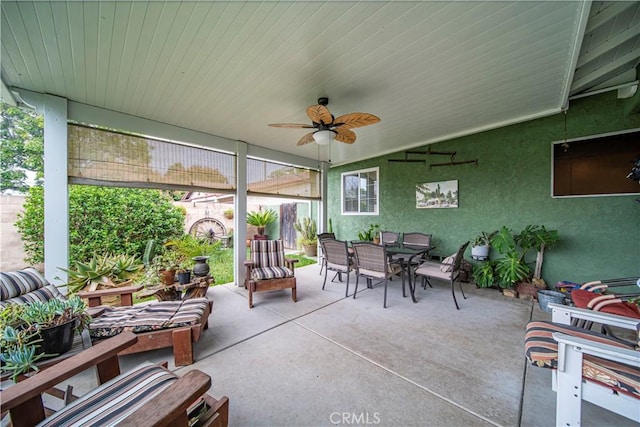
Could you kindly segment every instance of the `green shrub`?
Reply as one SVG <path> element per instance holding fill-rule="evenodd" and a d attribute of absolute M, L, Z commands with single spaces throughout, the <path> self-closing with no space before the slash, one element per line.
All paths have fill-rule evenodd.
<path fill-rule="evenodd" d="M 171 203 L 171 199 L 159 190 L 152 190 L 72 185 L 69 189 L 69 216 L 70 264 L 80 261 L 85 262 L 91 259 L 94 253 L 112 253 L 134 255 L 142 258 L 148 240 L 152 239 L 161 242 L 183 235 L 184 225 L 184 214 Z M 16 225 L 22 236 L 27 257 L 25 261 L 31 264 L 44 262 L 44 222 L 43 187 L 32 187 L 27 195 L 24 206 L 24 212 L 20 214 Z"/>

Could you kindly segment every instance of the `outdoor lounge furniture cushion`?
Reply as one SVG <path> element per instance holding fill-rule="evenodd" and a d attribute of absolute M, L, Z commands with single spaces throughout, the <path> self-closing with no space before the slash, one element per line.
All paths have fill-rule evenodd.
<path fill-rule="evenodd" d="M 105 306 L 102 314 L 94 319 L 90 325 L 90 334 L 92 338 L 102 338 L 114 336 L 124 331 L 129 331 L 137 333 L 195 325 L 200 322 L 208 304 L 207 298 L 195 298 L 184 300 L 155 302 L 151 304 L 122 307 L 111 307 Z"/>
<path fill-rule="evenodd" d="M 294 273 L 290 268 L 286 267 L 283 245 L 282 241 L 278 240 L 256 241 L 251 249 L 251 261 L 255 264 L 251 270 L 251 279 L 255 281 L 294 277 Z"/>
<path fill-rule="evenodd" d="M 631 346 L 618 339 L 588 330 L 572 326 L 543 321 L 531 322 L 527 325 L 525 339 L 525 353 L 528 360 L 535 366 L 556 369 L 558 360 L 558 345 L 553 336 L 553 332 L 559 332 L 564 334 L 626 349 L 635 350 Z M 588 355 L 584 355 L 583 378 L 600 383 L 640 399 L 640 370 L 630 366 Z"/>
<path fill-rule="evenodd" d="M 457 254 L 457 252 L 447 257 L 442 261 L 442 263 L 439 269 L 443 272 L 447 273 L 453 271 Z"/>
<path fill-rule="evenodd" d="M 616 303 L 608 304 L 602 307 L 599 311 L 606 313 L 640 319 L 640 312 L 638 306 L 635 304 L 627 302 L 618 302 Z M 571 292 L 571 297 L 576 307 L 583 308 L 587 308 L 590 301 L 595 298 L 603 296 L 602 294 L 586 290 L 576 289 Z"/>
<path fill-rule="evenodd" d="M 114 425 L 125 418 L 177 380 L 177 376 L 160 366 L 149 363 L 145 363 L 124 375 L 119 376 L 105 383 L 71 403 L 42 422 L 37 426 L 61 426 L 80 425 L 95 426 Z"/>
<path fill-rule="evenodd" d="M 0 273 L 0 308 L 10 303 L 16 303 L 20 304 L 29 303 L 36 301 L 46 301 L 57 298 L 64 298 L 56 286 L 50 284 L 35 268 L 30 267 L 17 271 Z"/>

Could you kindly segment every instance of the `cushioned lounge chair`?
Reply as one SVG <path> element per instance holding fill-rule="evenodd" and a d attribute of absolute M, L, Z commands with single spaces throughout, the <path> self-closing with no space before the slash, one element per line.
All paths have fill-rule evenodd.
<path fill-rule="evenodd" d="M 188 426 L 196 413 L 200 413 L 200 425 L 224 427 L 228 425 L 228 398 L 215 399 L 205 394 L 211 385 L 211 378 L 201 371 L 193 370 L 180 377 L 160 366 L 148 363 L 143 364 L 125 374 L 121 374 L 117 355 L 136 342 L 139 336 L 129 332 L 124 332 L 118 336 L 105 340 L 86 350 L 1 391 L 2 411 L 9 411 L 13 427 L 32 426 L 108 425 L 131 426 L 154 426 L 159 425 Z M 46 418 L 42 395 L 51 387 L 91 367 L 96 367 L 99 386 Z M 202 414 L 195 408 L 205 408 Z"/>
<path fill-rule="evenodd" d="M 90 334 L 93 341 L 116 335 L 124 331 L 131 331 L 138 335 L 137 343 L 124 349 L 122 354 L 135 353 L 173 346 L 174 360 L 176 366 L 193 364 L 193 343 L 199 340 L 203 330 L 208 327 L 208 318 L 211 312 L 212 304 L 207 298 L 195 298 L 186 300 L 156 302 L 144 305 L 114 307 L 104 306 L 97 311 L 98 315 L 90 325 Z M 50 284 L 34 267 L 18 271 L 0 273 L 0 306 L 11 303 L 27 303 L 37 300 L 45 301 L 55 298 L 65 298 L 54 285 Z M 119 293 L 125 294 L 121 301 L 124 304 L 132 302 L 132 295 L 139 287 L 124 287 L 111 290 L 81 293 L 81 296 L 89 300 L 89 306 L 97 306 L 101 296 L 109 296 Z"/>
<path fill-rule="evenodd" d="M 249 308 L 253 308 L 253 293 L 256 292 L 287 289 L 292 289 L 292 301 L 297 302 L 296 279 L 294 273 L 294 264 L 299 260 L 293 259 L 285 258 L 284 251 L 284 245 L 282 240 L 252 240 L 250 246 L 250 260 L 245 261 L 246 272 L 245 285 L 249 292 Z"/>
<path fill-rule="evenodd" d="M 584 400 L 640 423 L 640 353 L 637 349 L 640 342 L 640 320 L 555 304 L 551 303 L 552 322 L 543 321 L 531 322 L 527 325 L 525 340 L 525 353 L 528 360 L 535 366 L 553 369 L 552 388 L 557 393 L 556 412 L 556 425 L 568 426 L 581 425 L 581 404 Z M 636 339 L 633 345 L 609 336 L 571 325 L 577 320 L 603 324 L 632 331 Z"/>

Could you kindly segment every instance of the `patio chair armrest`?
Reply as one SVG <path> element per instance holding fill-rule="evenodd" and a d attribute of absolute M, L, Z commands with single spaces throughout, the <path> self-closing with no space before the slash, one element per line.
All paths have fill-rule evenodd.
<path fill-rule="evenodd" d="M 549 306 L 552 310 L 552 321 L 555 323 L 570 325 L 573 319 L 580 319 L 599 323 L 604 325 L 613 326 L 636 331 L 640 331 L 640 319 L 636 319 L 628 317 L 610 314 L 589 310 L 566 306 L 553 303 L 550 303 Z"/>
<path fill-rule="evenodd" d="M 121 304 L 129 306 L 133 304 L 133 293 L 139 291 L 144 288 L 141 284 L 134 286 L 127 286 L 91 291 L 80 291 L 75 294 L 89 301 L 89 307 L 95 307 L 102 304 L 102 297 L 113 296 L 121 296 Z"/>
<path fill-rule="evenodd" d="M 297 259 L 289 258 L 285 258 L 285 262 L 288 264 L 294 264 L 296 263 L 300 261 Z"/>
<path fill-rule="evenodd" d="M 80 353 L 60 362 L 53 367 L 42 371 L 15 384 L 0 392 L 0 399 L 3 411 L 12 409 L 23 405 L 30 410 L 34 408 L 34 401 L 37 400 L 42 405 L 40 395 L 61 382 L 89 368 L 96 366 L 101 383 L 113 378 L 120 374 L 120 370 L 117 353 L 136 343 L 138 339 L 133 332 L 124 332 L 116 336 L 100 342 L 88 349 Z"/>
<path fill-rule="evenodd" d="M 211 378 L 200 370 L 192 370 L 181 377 L 173 384 L 148 401 L 133 413 L 126 417 L 119 425 L 124 426 L 161 425 L 173 425 L 178 422 L 184 421 L 184 425 L 187 425 L 187 409 L 202 396 L 204 395 L 211 385 Z"/>
<path fill-rule="evenodd" d="M 553 337 L 559 344 L 559 352 L 563 345 L 570 346 L 576 351 L 582 353 L 591 355 L 600 358 L 636 367 L 640 367 L 640 352 L 632 349 L 626 349 L 619 347 L 601 343 L 590 340 L 569 335 L 558 332 L 554 332 Z M 559 356 L 558 365 L 559 370 L 564 370 L 564 366 L 560 366 L 565 362 L 563 358 Z"/>
<path fill-rule="evenodd" d="M 244 262 L 244 266 L 247 267 L 251 267 L 251 269 L 254 265 L 254 262 L 250 260 L 245 260 Z"/>

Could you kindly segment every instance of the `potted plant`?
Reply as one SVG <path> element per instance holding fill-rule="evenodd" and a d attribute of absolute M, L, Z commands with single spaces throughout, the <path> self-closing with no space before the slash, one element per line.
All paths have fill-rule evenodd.
<path fill-rule="evenodd" d="M 546 284 L 540 279 L 544 249 L 553 245 L 560 239 L 556 230 L 547 230 L 544 226 L 528 225 L 519 233 L 515 234 L 504 225 L 491 240 L 491 244 L 504 256 L 495 261 L 495 270 L 499 286 L 504 289 L 510 289 L 518 286 L 520 292 L 535 298 L 537 290 L 546 288 Z M 535 269 L 533 275 L 535 280 L 529 281 L 532 271 L 527 260 L 527 256 L 533 249 L 537 252 Z"/>
<path fill-rule="evenodd" d="M 317 226 L 314 219 L 307 217 L 299 219 L 293 224 L 296 231 L 301 234 L 299 241 L 303 247 L 306 255 L 314 257 L 317 256 Z"/>
<path fill-rule="evenodd" d="M 369 229 L 360 231 L 357 234 L 359 240 L 364 241 L 370 241 L 376 243 L 379 243 L 379 235 L 380 227 L 378 224 L 370 224 Z M 378 241 L 376 242 L 375 239 L 377 239 Z"/>
<path fill-rule="evenodd" d="M 229 209 L 224 210 L 223 214 L 225 218 L 229 220 L 233 219 L 234 215 L 234 213 L 233 209 L 229 208 Z"/>
<path fill-rule="evenodd" d="M 274 210 L 270 209 L 265 209 L 267 210 L 252 211 L 247 214 L 247 223 L 257 227 L 258 235 L 264 236 L 265 227 L 270 224 L 277 220 L 277 214 Z"/>
<path fill-rule="evenodd" d="M 495 231 L 489 233 L 483 231 L 471 240 L 471 254 L 473 259 L 479 260 L 483 261 L 489 259 L 489 253 L 491 244 L 491 240 L 494 235 L 498 233 Z"/>
<path fill-rule="evenodd" d="M 496 282 L 495 266 L 493 261 L 487 260 L 486 262 L 475 264 L 473 267 L 473 276 L 476 286 L 482 288 L 488 288 L 493 287 Z"/>
<path fill-rule="evenodd" d="M 15 381 L 19 375 L 26 373 L 32 370 L 38 370 L 36 362 L 41 359 L 62 354 L 69 350 L 73 343 L 74 330 L 81 331 L 88 328 L 91 318 L 86 311 L 86 305 L 78 295 L 65 300 L 55 299 L 47 301 L 37 301 L 27 304 L 9 304 L 0 311 L 0 358 L 2 362 L 1 371 L 10 374 Z"/>

